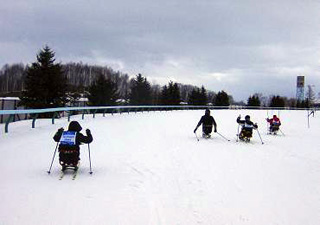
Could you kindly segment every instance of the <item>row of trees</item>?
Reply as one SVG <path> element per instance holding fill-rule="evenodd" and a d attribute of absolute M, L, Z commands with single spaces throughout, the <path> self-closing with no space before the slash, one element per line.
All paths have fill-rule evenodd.
<path fill-rule="evenodd" d="M 261 94 L 254 94 L 248 98 L 247 103 L 246 105 L 256 107 L 260 106 L 271 107 L 288 107 L 309 108 L 314 106 L 315 95 L 310 96 L 308 95 L 305 101 L 298 101 L 294 98 L 290 98 L 282 97 L 278 95 L 271 96 L 268 98 L 264 96 Z"/>
<path fill-rule="evenodd" d="M 195 86 L 179 84 L 171 81 L 162 87 L 156 84 L 152 84 L 144 77 L 140 74 L 130 80 L 128 75 L 115 71 L 108 67 L 90 66 L 77 63 L 71 63 L 64 65 L 55 62 L 55 53 L 47 46 L 41 50 L 37 56 L 37 61 L 28 66 L 21 64 L 16 64 L 11 66 L 7 65 L 0 71 L 0 91 L 3 93 L 14 92 L 15 94 L 19 93 L 21 100 L 20 104 L 30 108 L 37 108 L 60 107 L 77 100 L 80 97 L 87 97 L 89 101 L 88 105 L 102 105 L 129 104 L 133 105 L 152 104 L 175 105 L 183 103 L 193 105 L 202 105 L 211 104 L 217 106 L 227 106 L 234 103 L 233 98 L 224 91 L 220 91 L 216 93 L 206 90 L 203 86 L 200 88 Z M 265 97 L 260 94 L 254 94 L 248 98 L 247 103 L 237 103 L 241 105 L 281 107 L 288 106 L 309 107 L 312 102 L 307 97 L 307 101 L 301 102 L 297 102 L 293 99 L 277 96 Z"/>
<path fill-rule="evenodd" d="M 116 72 L 109 68 L 97 67 L 88 67 L 86 66 L 79 71 L 78 65 L 70 65 L 65 66 L 55 62 L 55 53 L 47 46 L 41 50 L 37 56 L 37 61 L 26 67 L 24 72 L 19 73 L 21 81 L 17 81 L 14 83 L 21 83 L 19 87 L 23 90 L 20 95 L 21 100 L 20 104 L 28 108 L 41 108 L 60 107 L 76 100 L 80 97 L 87 97 L 89 101 L 88 105 L 114 105 L 120 103 L 135 105 L 152 104 L 177 105 L 183 102 L 195 105 L 204 105 L 209 102 L 215 105 L 229 105 L 232 98 L 223 91 L 216 94 L 207 90 L 203 87 L 199 88 L 195 86 L 178 84 L 172 81 L 162 87 L 158 85 L 151 85 L 147 79 L 140 74 L 130 80 L 127 75 Z M 71 71 L 77 71 L 79 75 L 77 80 Z M 19 93 L 19 88 L 14 90 Z"/>

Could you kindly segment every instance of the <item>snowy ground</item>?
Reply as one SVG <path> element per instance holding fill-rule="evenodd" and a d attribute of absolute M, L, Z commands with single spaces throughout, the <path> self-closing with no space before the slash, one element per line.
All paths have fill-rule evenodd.
<path fill-rule="evenodd" d="M 218 124 L 218 131 L 232 140 L 228 142 L 215 133 L 210 140 L 196 140 L 193 131 L 204 110 L 165 112 L 134 113 L 102 117 L 98 114 L 95 119 L 88 115 L 83 121 L 80 116 L 72 117 L 80 122 L 84 129 L 91 128 L 95 141 L 90 145 L 93 173 L 89 175 L 88 145 L 81 146 L 81 165 L 78 177 L 73 181 L 70 176 L 65 176 L 62 181 L 58 179 L 60 167 L 56 156 L 51 175 L 47 174 L 55 147 L 52 137 L 59 127 L 67 127 L 67 119 L 57 120 L 55 125 L 51 125 L 51 120 L 37 120 L 36 129 L 31 129 L 31 121 L 24 121 L 10 124 L 8 134 L 4 134 L 4 125 L 0 125 L 0 177 L 0 225 L 28 225 L 43 224 L 62 225 L 77 224 L 138 225 L 194 225 L 198 224 L 231 225 L 245 224 L 256 225 L 318 225 L 320 220 L 320 118 L 319 113 L 310 118 L 310 128 L 308 128 L 306 111 L 276 111 L 216 110 L 211 112 Z M 235 121 L 239 114 L 243 115 L 250 114 L 253 121 L 258 123 L 261 136 L 265 144 L 261 144 L 258 134 L 254 133 L 253 141 L 247 144 L 236 142 L 237 125 Z M 286 136 L 275 136 L 267 135 L 267 125 L 265 121 L 266 115 L 279 114 L 283 122 L 282 130 Z"/>

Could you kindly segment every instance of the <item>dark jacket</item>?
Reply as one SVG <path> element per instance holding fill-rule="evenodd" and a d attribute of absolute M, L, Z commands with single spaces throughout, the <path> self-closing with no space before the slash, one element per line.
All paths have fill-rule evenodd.
<path fill-rule="evenodd" d="M 86 130 L 86 132 L 87 136 L 86 136 L 79 132 L 83 129 L 77 121 L 73 121 L 69 123 L 68 131 L 75 131 L 76 133 L 76 144 L 75 146 L 71 146 L 72 149 L 79 150 L 79 145 L 83 143 L 91 143 L 93 140 L 93 138 L 89 129 Z M 59 142 L 61 138 L 63 131 L 64 131 L 63 128 L 60 128 L 53 137 L 54 141 Z M 59 149 L 62 148 L 66 147 L 59 145 Z M 69 148 L 71 147 L 69 146 L 66 146 Z"/>
<path fill-rule="evenodd" d="M 253 132 L 252 131 L 253 128 L 257 129 L 258 127 L 258 125 L 253 123 L 250 119 L 243 120 L 242 121 L 240 117 L 237 118 L 237 124 L 238 122 L 241 126 L 242 124 L 242 129 L 249 131 Z"/>
<path fill-rule="evenodd" d="M 216 130 L 217 125 L 213 117 L 209 115 L 205 114 L 207 115 L 202 116 L 200 120 L 197 125 L 198 128 L 202 123 L 202 129 L 205 133 L 205 131 L 210 131 L 211 134 L 212 128 L 213 125 L 214 127 L 215 132 Z"/>

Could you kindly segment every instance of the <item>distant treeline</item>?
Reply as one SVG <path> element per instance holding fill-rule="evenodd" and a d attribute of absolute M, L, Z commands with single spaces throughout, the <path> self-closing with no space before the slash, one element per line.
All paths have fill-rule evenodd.
<path fill-rule="evenodd" d="M 81 63 L 69 63 L 65 64 L 55 63 L 55 53 L 47 46 L 37 54 L 37 61 L 29 65 L 20 64 L 4 65 L 0 71 L 0 97 L 19 97 L 22 99 L 21 104 L 27 107 L 32 108 L 55 107 L 64 105 L 82 97 L 88 98 L 88 105 L 134 104 L 139 105 L 145 104 L 162 105 L 184 104 L 197 105 L 204 105 L 209 104 L 217 106 L 227 106 L 232 104 L 253 106 L 290 107 L 309 107 L 313 105 L 315 98 L 315 94 L 311 86 L 308 86 L 307 97 L 305 101 L 299 102 L 292 98 L 288 98 L 277 95 L 266 97 L 258 93 L 249 96 L 247 102 L 234 102 L 233 97 L 224 91 L 215 92 L 206 90 L 204 86 L 200 87 L 193 85 L 187 85 L 170 81 L 166 85 L 152 84 L 140 73 L 129 76 L 128 74 L 113 70 L 111 67 L 105 66 L 90 65 Z"/>
<path fill-rule="evenodd" d="M 116 84 L 118 90 L 119 98 L 124 99 L 128 99 L 130 92 L 130 86 L 131 80 L 135 78 L 134 75 L 131 79 L 128 74 L 113 70 L 111 67 L 105 66 L 90 65 L 81 63 L 69 63 L 61 65 L 66 80 L 71 90 L 81 93 L 85 93 L 88 88 L 97 78 L 101 74 L 102 74 Z M 0 71 L 0 96 L 13 96 L 20 97 L 21 93 L 25 88 L 24 84 L 24 80 L 28 66 L 21 63 L 20 64 L 4 65 Z M 181 101 L 187 102 L 190 93 L 198 87 L 191 85 L 187 85 L 179 83 L 178 84 L 180 92 Z M 151 84 L 152 93 L 161 95 L 160 94 L 163 87 L 157 84 Z M 208 91 L 207 93 L 208 97 L 208 101 L 211 102 L 216 92 Z"/>

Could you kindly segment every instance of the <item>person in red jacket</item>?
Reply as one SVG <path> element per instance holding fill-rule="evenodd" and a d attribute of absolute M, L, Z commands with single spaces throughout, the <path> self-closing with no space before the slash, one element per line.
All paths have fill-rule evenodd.
<path fill-rule="evenodd" d="M 269 127 L 269 132 L 272 133 L 276 134 L 278 131 L 281 124 L 281 122 L 279 118 L 275 115 L 272 115 L 274 116 L 270 119 L 268 118 L 266 119 L 270 126 Z"/>

